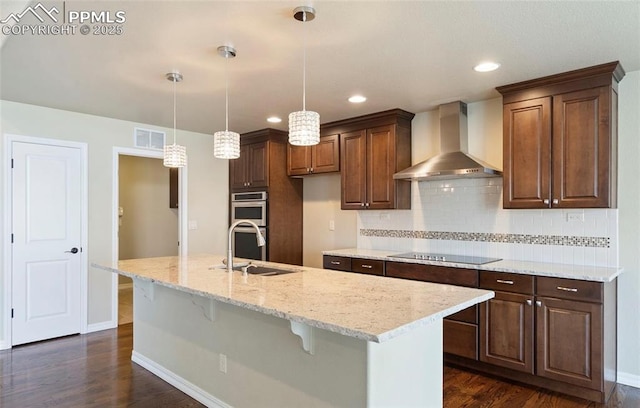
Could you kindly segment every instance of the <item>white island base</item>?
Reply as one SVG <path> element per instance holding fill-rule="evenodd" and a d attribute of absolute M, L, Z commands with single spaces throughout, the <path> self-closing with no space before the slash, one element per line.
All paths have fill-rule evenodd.
<path fill-rule="evenodd" d="M 383 342 L 376 343 L 301 324 L 293 323 L 306 332 L 304 348 L 302 338 L 292 332 L 291 321 L 134 278 L 134 343 L 132 360 L 197 400 L 211 407 L 441 407 L 443 395 L 442 318 Z"/>

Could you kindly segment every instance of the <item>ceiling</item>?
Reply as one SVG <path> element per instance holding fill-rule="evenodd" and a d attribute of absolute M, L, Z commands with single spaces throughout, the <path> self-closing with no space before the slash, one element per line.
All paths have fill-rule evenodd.
<path fill-rule="evenodd" d="M 162 126 L 173 127 L 172 84 L 165 79 L 165 73 L 178 69 L 185 77 L 177 86 L 177 128 L 209 134 L 224 128 L 225 59 L 217 55 L 216 47 L 229 44 L 237 49 L 237 57 L 228 61 L 230 108 L 229 129 L 240 133 L 270 127 L 286 130 L 288 113 L 302 109 L 303 38 L 307 45 L 307 109 L 319 112 L 323 123 L 398 107 L 415 113 L 433 109 L 439 104 L 455 100 L 470 102 L 499 96 L 494 87 L 616 60 L 628 71 L 640 70 L 640 1 L 466 1 L 357 1 L 97 1 L 44 2 L 57 5 L 62 10 L 125 11 L 122 35 L 3 35 L 0 56 L 0 98 L 7 100 Z M 304 24 L 292 18 L 294 7 L 311 4 L 317 11 L 316 19 Z M 1 2 L 0 20 L 37 2 Z M 477 74 L 471 67 L 484 60 L 495 60 L 503 65 L 498 71 Z M 346 98 L 359 92 L 369 99 L 363 104 L 350 104 Z M 269 115 L 281 116 L 282 123 L 275 125 L 265 122 Z"/>

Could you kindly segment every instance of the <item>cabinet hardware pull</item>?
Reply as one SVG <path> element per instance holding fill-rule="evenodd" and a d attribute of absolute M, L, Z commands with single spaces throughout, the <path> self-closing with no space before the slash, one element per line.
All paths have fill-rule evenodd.
<path fill-rule="evenodd" d="M 331 264 L 334 265 L 339 265 L 342 263 L 339 261 L 331 261 Z"/>
<path fill-rule="evenodd" d="M 314 169 L 312 168 L 310 168 L 310 172 L 313 173 Z"/>
<path fill-rule="evenodd" d="M 513 285 L 514 283 L 514 282 L 510 280 L 506 280 L 498 279 L 496 281 L 497 283 Z"/>
<path fill-rule="evenodd" d="M 368 203 L 366 203 L 365 206 L 366 207 L 368 208 L 370 204 Z"/>
<path fill-rule="evenodd" d="M 553 201 L 552 201 L 554 205 L 556 205 L 560 202 L 559 201 L 558 199 L 553 199 Z"/>
<path fill-rule="evenodd" d="M 540 301 L 536 301 L 535 304 L 536 302 L 536 306 L 540 307 L 542 306 L 542 302 Z"/>
<path fill-rule="evenodd" d="M 532 306 L 532 300 L 528 299 L 526 301 L 527 305 Z"/>
<path fill-rule="evenodd" d="M 557 286 L 557 289 L 560 290 L 570 292 L 578 292 L 578 289 L 576 288 L 571 288 L 559 286 Z"/>
<path fill-rule="evenodd" d="M 362 264 L 361 267 L 369 269 L 372 269 L 373 268 L 372 265 Z"/>
<path fill-rule="evenodd" d="M 361 203 L 361 207 L 365 207 L 365 203 Z"/>
<path fill-rule="evenodd" d="M 546 206 L 547 205 L 549 204 L 549 199 L 544 199 L 543 202 Z"/>

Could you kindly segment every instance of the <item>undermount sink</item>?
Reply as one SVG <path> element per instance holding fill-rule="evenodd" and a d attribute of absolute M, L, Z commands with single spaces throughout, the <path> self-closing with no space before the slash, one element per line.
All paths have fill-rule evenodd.
<path fill-rule="evenodd" d="M 280 269 L 269 267 L 253 266 L 247 267 L 247 273 L 252 275 L 269 276 L 281 275 L 286 274 L 300 272 L 295 270 L 290 270 Z"/>
<path fill-rule="evenodd" d="M 253 265 L 249 264 L 248 268 L 246 263 L 242 263 L 234 266 L 232 270 L 244 272 L 245 266 L 247 269 L 247 273 L 252 275 L 265 276 L 272 276 L 288 274 L 292 273 L 301 272 L 298 270 L 281 269 L 270 267 Z M 226 269 L 226 265 L 222 264 L 223 265 L 216 265 L 209 268 L 210 269 Z"/>

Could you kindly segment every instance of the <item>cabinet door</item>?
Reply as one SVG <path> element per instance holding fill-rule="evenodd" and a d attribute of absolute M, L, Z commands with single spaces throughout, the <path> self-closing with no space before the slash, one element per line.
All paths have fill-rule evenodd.
<path fill-rule="evenodd" d="M 229 161 L 230 179 L 231 189 L 234 190 L 247 188 L 248 178 L 248 147 L 249 146 L 245 145 L 240 147 L 240 157 Z"/>
<path fill-rule="evenodd" d="M 537 375 L 544 377 L 598 390 L 603 390 L 602 365 L 602 305 L 600 304 L 541 297 L 536 311 L 537 333 Z"/>
<path fill-rule="evenodd" d="M 395 171 L 396 150 L 395 129 L 395 125 L 391 125 L 374 128 L 367 130 L 367 192 L 366 207 L 374 209 L 389 209 L 394 208 L 395 192 L 395 182 L 393 178 Z"/>
<path fill-rule="evenodd" d="M 249 161 L 248 164 L 248 177 L 249 187 L 253 188 L 256 187 L 268 187 L 268 171 L 269 167 L 268 146 L 268 142 L 260 142 L 247 145 Z"/>
<path fill-rule="evenodd" d="M 321 137 L 319 144 L 312 147 L 311 150 L 311 173 L 322 173 L 335 172 L 339 171 L 339 135 L 332 135 Z"/>
<path fill-rule="evenodd" d="M 480 360 L 492 364 L 532 374 L 534 373 L 533 349 L 533 306 L 529 304 L 533 300 L 531 296 L 501 292 L 495 292 L 494 298 L 480 305 Z"/>
<path fill-rule="evenodd" d="M 612 162 L 611 145 L 610 90 L 606 87 L 602 87 L 557 95 L 553 97 L 553 190 L 552 199 L 558 201 L 552 206 L 567 208 L 610 207 L 610 170 L 616 164 Z"/>
<path fill-rule="evenodd" d="M 341 146 L 341 158 L 340 156 L 342 200 L 341 207 L 343 210 L 356 209 L 364 209 L 366 201 L 366 131 L 362 130 L 343 134 L 342 133 L 340 142 Z"/>
<path fill-rule="evenodd" d="M 312 147 L 308 146 L 294 146 L 290 144 L 287 144 L 288 148 L 287 155 L 287 174 L 290 176 L 301 175 L 305 175 L 309 173 L 312 166 L 311 161 L 312 151 Z"/>
<path fill-rule="evenodd" d="M 545 208 L 550 207 L 551 181 L 551 100 L 549 97 L 505 104 L 503 108 L 503 165 L 504 169 L 503 178 L 503 208 Z"/>

